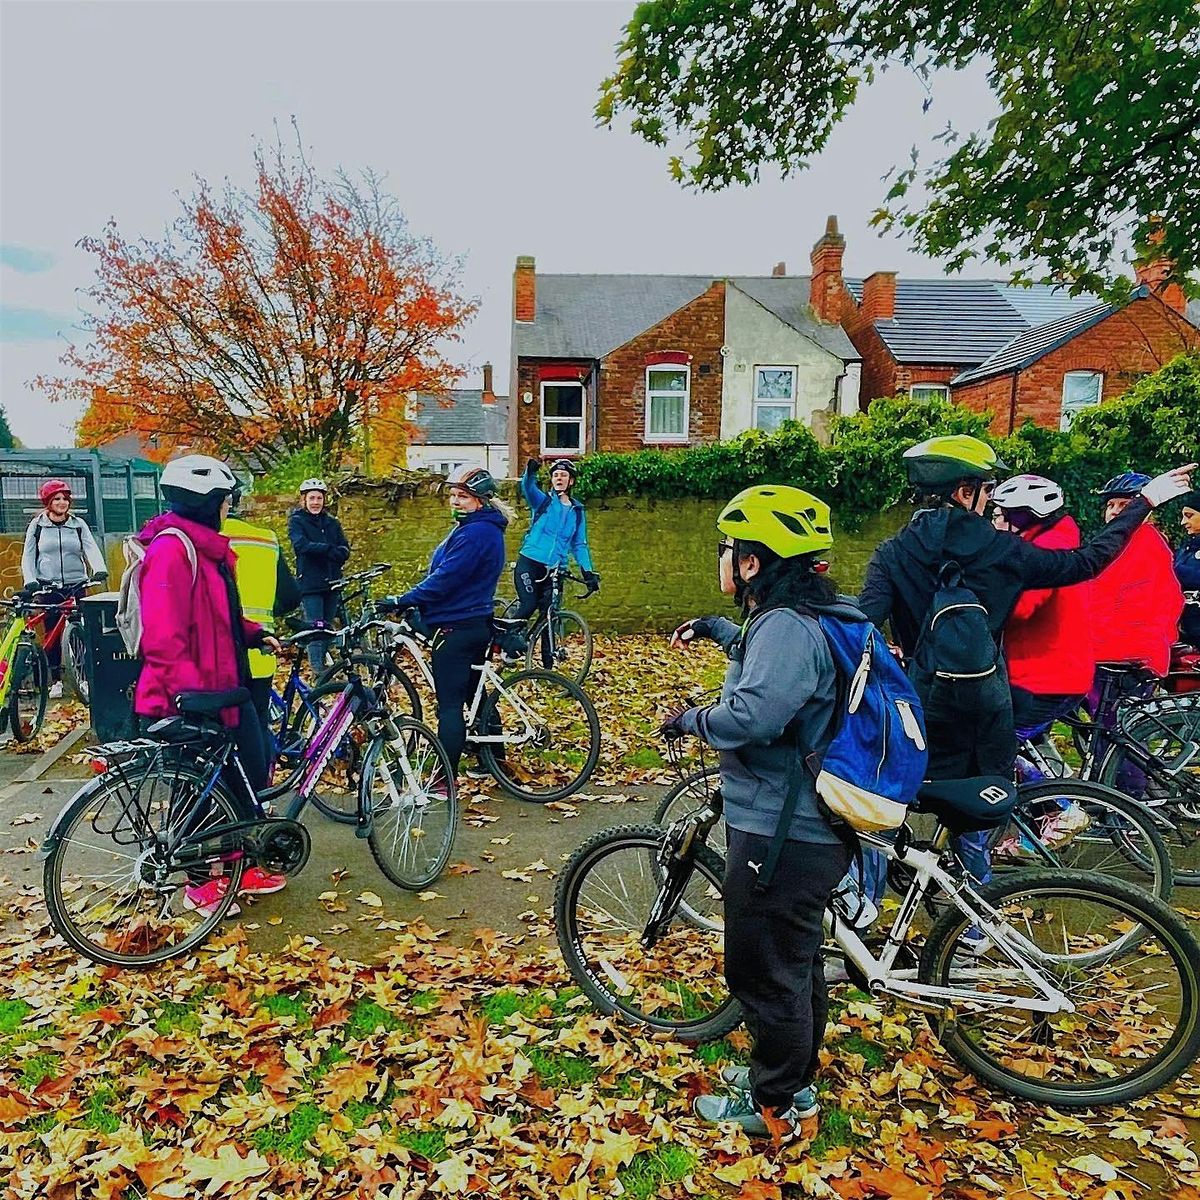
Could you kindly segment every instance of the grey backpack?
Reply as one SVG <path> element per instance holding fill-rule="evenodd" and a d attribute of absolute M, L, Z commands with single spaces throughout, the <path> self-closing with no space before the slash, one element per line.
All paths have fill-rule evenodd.
<path fill-rule="evenodd" d="M 124 539 L 123 550 L 126 566 L 120 581 L 116 620 L 116 624 L 129 655 L 139 656 L 143 629 L 140 592 L 140 576 L 148 547 L 135 535 Z M 183 544 L 189 560 L 194 585 L 197 579 L 198 569 L 196 550 L 192 541 L 183 531 L 169 526 L 156 534 L 151 543 L 159 537 L 169 535 L 175 537 Z"/>

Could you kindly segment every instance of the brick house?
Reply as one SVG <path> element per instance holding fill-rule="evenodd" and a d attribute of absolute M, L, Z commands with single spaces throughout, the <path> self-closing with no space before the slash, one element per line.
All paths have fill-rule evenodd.
<path fill-rule="evenodd" d="M 781 263 L 772 276 L 731 278 L 709 276 L 537 274 L 534 258 L 518 257 L 514 274 L 509 437 L 514 471 L 529 457 L 693 445 L 730 437 L 752 427 L 772 429 L 788 417 L 820 426 L 829 412 L 858 411 L 859 355 L 838 322 L 820 320 L 811 309 L 808 277 L 788 277 Z"/>
<path fill-rule="evenodd" d="M 452 389 L 446 397 L 413 392 L 409 399 L 408 417 L 411 428 L 406 450 L 406 466 L 410 469 L 426 469 L 445 475 L 459 467 L 467 465 L 484 467 L 500 479 L 510 476 L 508 435 L 509 413 L 508 397 L 496 395 L 493 389 L 493 367 L 487 362 L 482 369 L 482 387 L 478 389 Z"/>
<path fill-rule="evenodd" d="M 997 281 L 948 278 L 925 280 L 900 279 L 895 272 L 877 272 L 863 279 L 847 278 L 841 273 L 845 242 L 833 216 L 813 251 L 813 308 L 818 319 L 840 321 L 862 357 L 861 406 L 876 397 L 909 394 L 922 399 L 945 395 L 978 411 L 992 411 L 994 432 L 1005 435 L 1028 419 L 1049 427 L 1066 427 L 1080 408 L 1119 396 L 1141 375 L 1154 371 L 1180 352 L 1198 345 L 1195 324 L 1186 316 L 1183 292 L 1169 281 L 1169 265 L 1159 260 L 1136 268 L 1137 285 L 1126 304 L 1111 307 L 1090 294 L 1071 296 L 1066 288 L 1048 285 L 1020 287 Z"/>

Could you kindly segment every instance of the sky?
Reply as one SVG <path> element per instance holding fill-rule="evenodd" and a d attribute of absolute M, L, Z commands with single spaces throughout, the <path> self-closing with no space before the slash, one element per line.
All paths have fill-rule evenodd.
<path fill-rule="evenodd" d="M 400 202 L 414 232 L 430 237 L 441 252 L 464 256 L 463 291 L 481 302 L 480 312 L 451 353 L 477 387 L 482 363 L 495 362 L 497 384 L 508 379 L 512 269 L 517 255 L 534 255 L 538 271 L 765 274 L 781 259 L 795 275 L 808 273 L 810 248 L 834 213 L 846 238 L 845 273 L 897 270 L 907 277 L 940 275 L 940 267 L 870 229 L 867 221 L 887 190 L 879 176 L 953 117 L 958 128 L 983 125 L 996 111 L 981 68 L 939 78 L 929 113 L 922 115 L 925 88 L 904 70 L 889 71 L 860 100 L 822 154 L 803 175 L 702 196 L 678 186 L 667 175 L 667 155 L 619 127 L 599 130 L 591 116 L 600 83 L 614 63 L 614 47 L 635 5 L 619 0 L 439 0 L 435 2 L 151 0 L 135 3 L 0 0 L 0 398 L 15 434 L 30 446 L 72 444 L 79 411 L 26 387 L 38 374 L 53 374 L 67 341 L 85 339 L 78 328 L 94 264 L 75 244 L 113 219 L 126 237 L 159 236 L 196 180 L 251 182 L 253 147 L 296 119 L 311 160 L 321 172 L 375 170 Z M 992 276 L 985 264 L 965 273 Z"/>

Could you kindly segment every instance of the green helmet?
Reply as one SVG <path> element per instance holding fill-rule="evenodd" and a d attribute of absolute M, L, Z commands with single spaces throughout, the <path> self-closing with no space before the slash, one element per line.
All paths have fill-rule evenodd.
<path fill-rule="evenodd" d="M 817 497 L 795 487 L 763 485 L 744 489 L 729 502 L 718 517 L 717 526 L 722 533 L 736 540 L 758 542 L 785 559 L 828 549 L 833 544 L 829 506 Z"/>
<path fill-rule="evenodd" d="M 988 444 L 970 435 L 954 434 L 933 437 L 906 450 L 903 456 L 909 480 L 913 485 L 937 489 L 950 486 L 965 480 L 988 480 L 1009 469 Z"/>

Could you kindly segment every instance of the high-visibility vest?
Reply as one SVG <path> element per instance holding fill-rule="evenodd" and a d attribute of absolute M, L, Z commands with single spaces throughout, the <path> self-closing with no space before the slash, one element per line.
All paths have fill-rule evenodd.
<path fill-rule="evenodd" d="M 270 529 L 255 526 L 238 518 L 227 518 L 221 532 L 228 537 L 236 557 L 236 579 L 245 617 L 273 632 L 280 546 L 277 537 Z M 248 651 L 252 678 L 272 678 L 276 667 L 275 656 L 262 650 L 252 649 Z"/>

